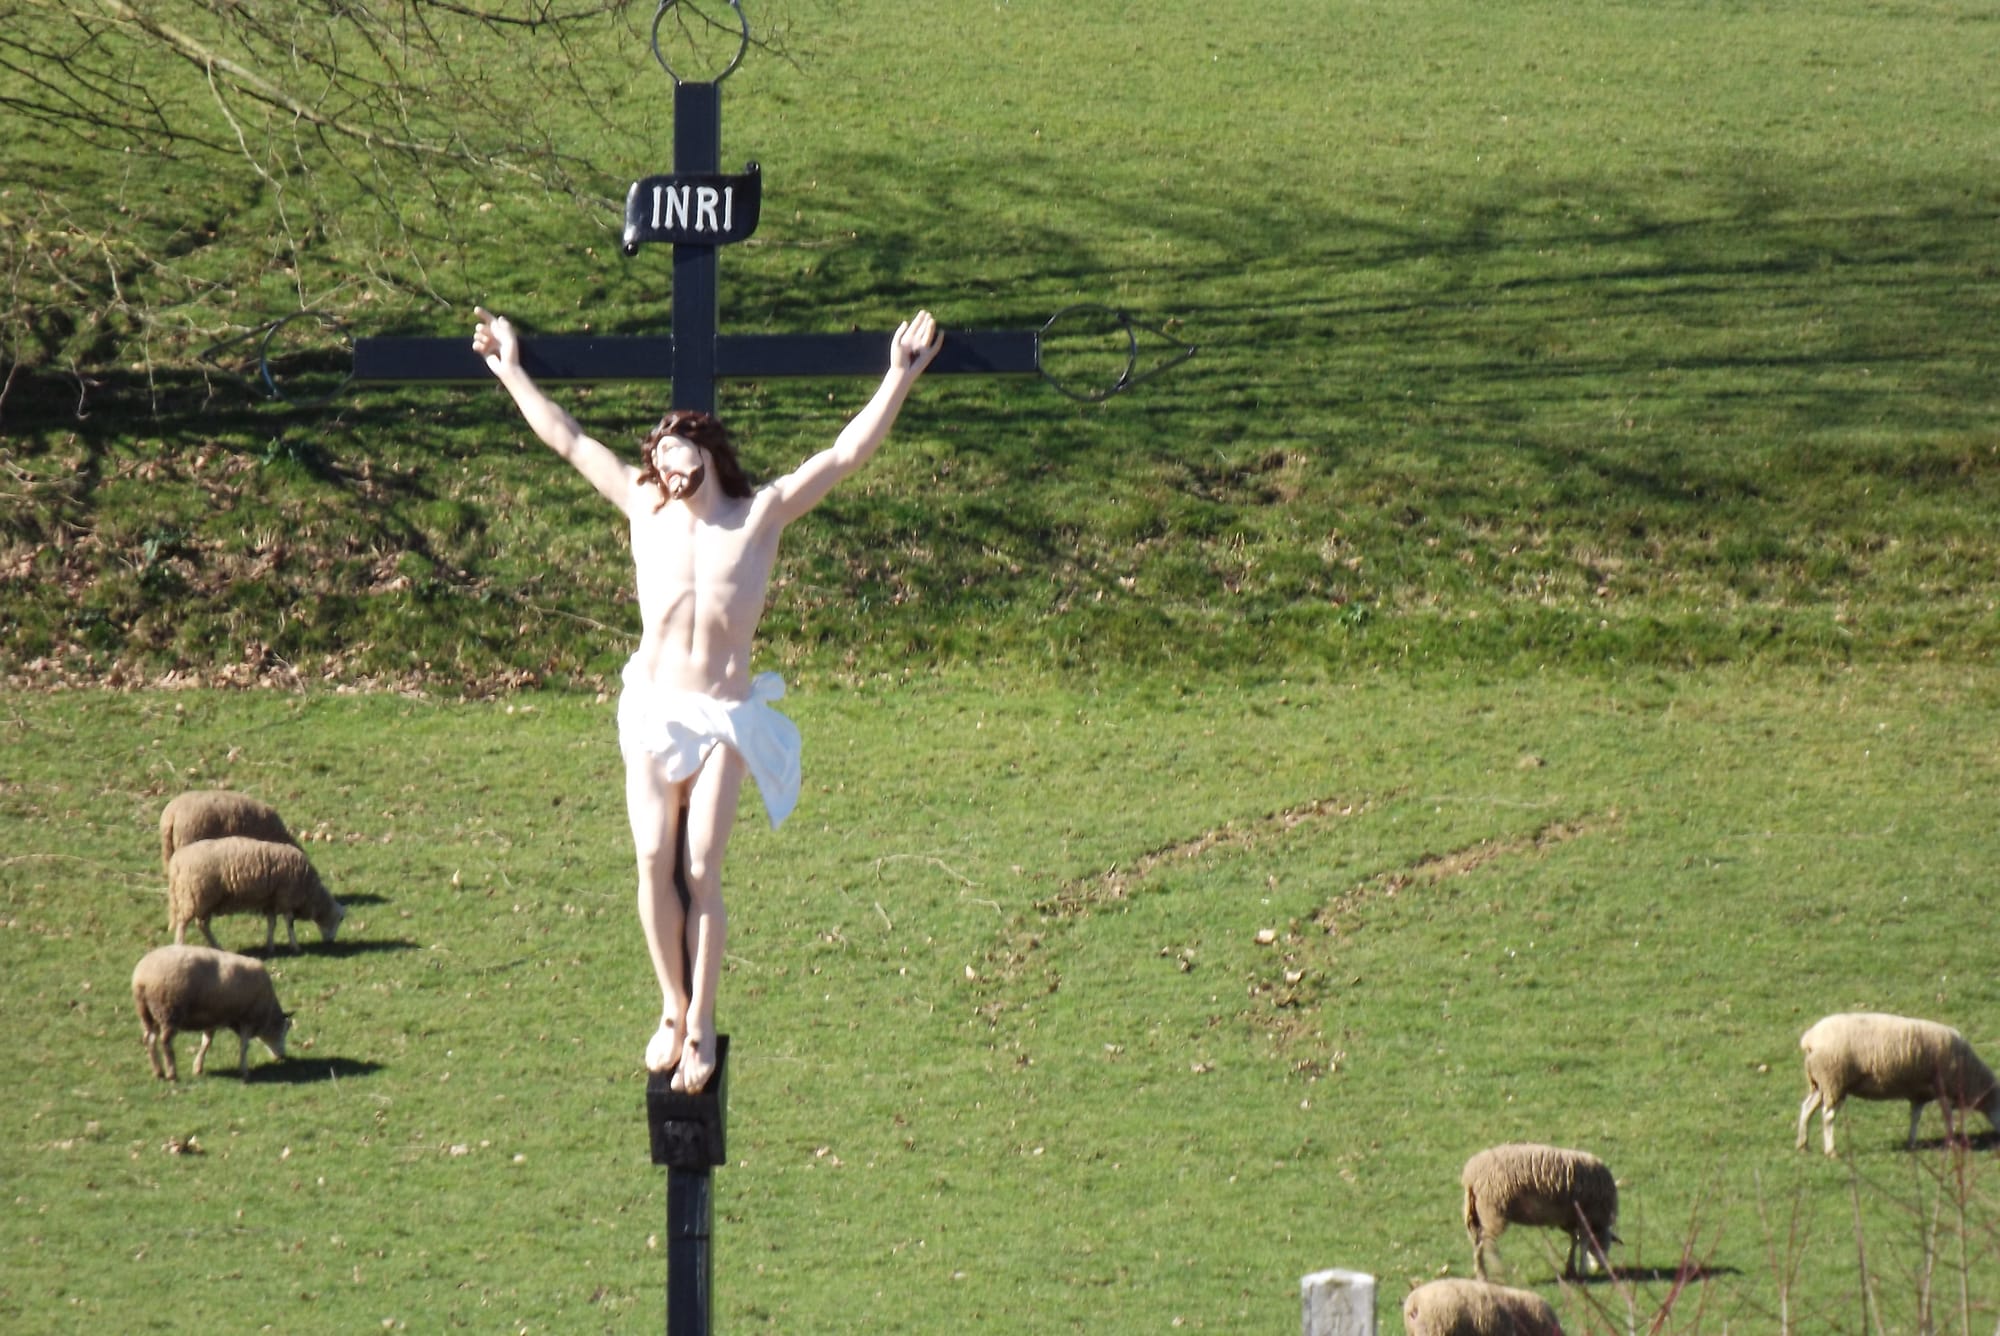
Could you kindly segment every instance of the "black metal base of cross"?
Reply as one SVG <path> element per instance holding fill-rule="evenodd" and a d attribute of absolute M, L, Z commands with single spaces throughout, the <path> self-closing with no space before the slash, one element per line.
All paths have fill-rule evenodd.
<path fill-rule="evenodd" d="M 716 1036 L 716 1068 L 702 1092 L 690 1094 L 672 1090 L 669 1073 L 649 1072 L 646 1093 L 647 1116 L 652 1163 L 668 1168 L 666 1326 L 667 1336 L 706 1336 L 710 1329 L 712 1289 L 712 1170 L 727 1162 L 726 1130 L 729 1036 Z"/>

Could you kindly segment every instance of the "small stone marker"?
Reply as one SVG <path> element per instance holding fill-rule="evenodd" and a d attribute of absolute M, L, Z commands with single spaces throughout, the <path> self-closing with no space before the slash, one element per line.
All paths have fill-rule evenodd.
<path fill-rule="evenodd" d="M 1340 1269 L 1329 1269 L 1303 1276 L 1301 1283 L 1303 1336 L 1376 1336 L 1375 1313 L 1376 1280 L 1372 1275 Z"/>

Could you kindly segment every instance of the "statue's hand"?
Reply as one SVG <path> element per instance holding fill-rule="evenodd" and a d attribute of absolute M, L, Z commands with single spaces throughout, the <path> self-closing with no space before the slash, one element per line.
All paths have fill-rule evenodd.
<path fill-rule="evenodd" d="M 891 370 L 905 371 L 912 375 L 920 374 L 934 359 L 942 344 L 942 335 L 929 311 L 920 310 L 914 317 L 900 324 L 892 337 L 891 356 Z"/>
<path fill-rule="evenodd" d="M 517 367 L 519 363 L 519 339 L 507 318 L 494 316 L 483 308 L 475 306 L 477 320 L 472 343 L 474 352 L 485 359 L 490 369 L 497 374 L 505 367 Z"/>

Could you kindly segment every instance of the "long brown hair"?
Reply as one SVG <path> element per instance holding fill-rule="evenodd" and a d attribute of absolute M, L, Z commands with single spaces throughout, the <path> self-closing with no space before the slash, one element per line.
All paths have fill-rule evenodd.
<path fill-rule="evenodd" d="M 692 410 L 670 410 L 642 440 L 642 463 L 638 480 L 642 485 L 650 483 L 661 489 L 661 499 L 655 510 L 663 509 L 667 501 L 665 484 L 658 471 L 655 455 L 657 444 L 666 437 L 677 437 L 708 452 L 714 467 L 715 480 L 725 495 L 736 498 L 749 498 L 755 489 L 743 470 L 728 432 L 719 419 L 710 413 Z"/>

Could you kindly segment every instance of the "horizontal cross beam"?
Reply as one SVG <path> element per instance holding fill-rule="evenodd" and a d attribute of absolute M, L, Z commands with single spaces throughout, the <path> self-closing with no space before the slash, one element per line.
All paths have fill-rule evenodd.
<path fill-rule="evenodd" d="M 888 334 L 857 332 L 827 334 L 720 335 L 715 338 L 715 376 L 743 379 L 883 375 L 889 366 Z M 565 336 L 527 337 L 521 344 L 523 368 L 539 382 L 600 382 L 667 380 L 673 375 L 673 336 Z M 389 336 L 364 338 L 355 342 L 353 380 L 368 383 L 474 383 L 491 379 L 483 359 L 471 351 L 470 340 Z M 926 374 L 1034 374 L 1040 371 L 1040 332 L 1035 330 L 947 331 L 941 348 Z"/>

